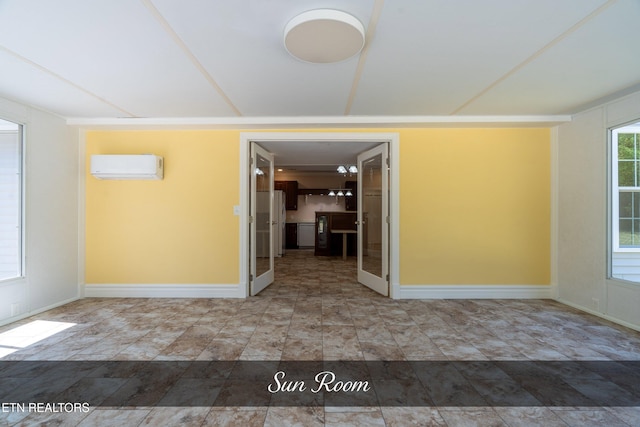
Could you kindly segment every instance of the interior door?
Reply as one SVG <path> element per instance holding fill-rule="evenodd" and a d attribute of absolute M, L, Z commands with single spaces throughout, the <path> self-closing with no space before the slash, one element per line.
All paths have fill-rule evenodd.
<path fill-rule="evenodd" d="M 273 225 L 274 219 L 273 205 L 274 189 L 274 164 L 273 155 L 252 141 L 251 146 L 251 155 L 250 228 L 250 294 L 254 296 L 271 284 L 274 280 L 274 256 L 273 249 L 274 229 Z"/>
<path fill-rule="evenodd" d="M 389 244 L 389 190 L 388 145 L 384 143 L 358 155 L 358 251 L 358 281 L 384 296 L 389 296 L 389 256 L 388 252 Z"/>

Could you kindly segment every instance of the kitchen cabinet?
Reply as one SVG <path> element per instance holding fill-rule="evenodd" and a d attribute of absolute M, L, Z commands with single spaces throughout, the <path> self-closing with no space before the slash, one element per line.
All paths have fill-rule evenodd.
<path fill-rule="evenodd" d="M 298 223 L 285 223 L 285 249 L 298 249 Z"/>
<path fill-rule="evenodd" d="M 286 196 L 286 200 L 285 204 L 286 210 L 297 210 L 298 192 L 298 181 L 274 181 L 274 190 L 282 190 Z"/>
<path fill-rule="evenodd" d="M 351 189 L 353 196 L 345 196 L 345 209 L 348 211 L 357 211 L 357 205 L 358 207 L 357 198 L 357 181 L 346 181 L 344 188 Z"/>

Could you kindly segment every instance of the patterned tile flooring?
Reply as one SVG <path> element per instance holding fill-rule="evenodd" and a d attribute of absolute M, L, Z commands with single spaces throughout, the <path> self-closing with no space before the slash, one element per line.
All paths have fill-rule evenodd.
<path fill-rule="evenodd" d="M 72 322 L 74 326 L 4 356 L 0 360 L 33 361 L 176 361 L 247 360 L 319 361 L 324 360 L 363 361 L 387 360 L 404 361 L 523 361 L 640 360 L 640 333 L 636 332 L 549 300 L 390 300 L 356 283 L 355 260 L 313 256 L 312 251 L 288 251 L 276 264 L 276 281 L 258 296 L 245 299 L 83 299 L 1 328 L 0 334 L 37 320 Z M 640 407 L 569 407 L 547 406 L 519 407 L 392 406 L 316 407 L 140 407 L 120 409 L 102 406 L 68 414 L 0 411 L 0 425 L 126 426 L 167 425 L 204 426 L 212 425 L 255 426 L 634 426 L 640 425 Z"/>

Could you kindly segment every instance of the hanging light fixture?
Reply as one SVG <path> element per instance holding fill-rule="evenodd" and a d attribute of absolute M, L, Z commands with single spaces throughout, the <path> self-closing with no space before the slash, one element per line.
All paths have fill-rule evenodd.
<path fill-rule="evenodd" d="M 335 196 L 340 197 L 349 196 L 353 196 L 352 190 L 350 189 L 343 188 L 339 188 L 337 189 L 329 189 L 328 197 L 329 196 Z"/>
<path fill-rule="evenodd" d="M 349 173 L 352 174 L 356 174 L 358 171 L 357 166 L 353 165 L 347 166 L 341 165 L 337 167 L 337 172 L 341 174 L 345 174 Z"/>

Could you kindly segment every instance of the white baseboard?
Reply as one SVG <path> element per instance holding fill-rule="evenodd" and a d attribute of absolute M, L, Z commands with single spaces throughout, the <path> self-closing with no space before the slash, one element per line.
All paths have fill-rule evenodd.
<path fill-rule="evenodd" d="M 127 298 L 245 298 L 245 293 L 241 285 L 213 284 L 85 284 L 84 297 Z"/>
<path fill-rule="evenodd" d="M 7 318 L 0 320 L 0 326 L 6 325 L 38 314 L 45 312 L 81 299 L 81 297 L 74 297 L 69 299 L 53 304 L 30 311 L 21 314 L 13 317 Z"/>
<path fill-rule="evenodd" d="M 204 284 L 200 285 L 186 284 L 85 284 L 84 297 L 144 298 L 245 298 L 245 292 L 240 285 L 222 285 Z M 551 287 L 547 285 L 401 285 L 398 299 L 552 299 Z"/>
<path fill-rule="evenodd" d="M 638 331 L 640 331 L 640 326 L 620 319 L 577 304 L 568 301 L 561 298 L 556 298 L 556 301 L 581 311 L 585 312 L 612 322 L 631 329 Z"/>
<path fill-rule="evenodd" d="M 399 298 L 402 299 L 552 299 L 552 291 L 551 286 L 547 285 L 401 285 Z"/>

